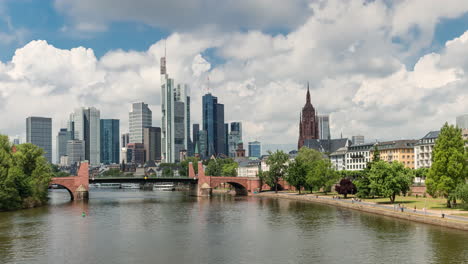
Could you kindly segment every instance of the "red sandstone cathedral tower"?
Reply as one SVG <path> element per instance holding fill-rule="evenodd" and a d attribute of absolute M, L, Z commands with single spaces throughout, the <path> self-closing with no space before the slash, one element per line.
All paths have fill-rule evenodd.
<path fill-rule="evenodd" d="M 315 111 L 310 99 L 309 84 L 307 86 L 306 103 L 302 110 L 302 114 L 300 117 L 299 131 L 298 150 L 304 145 L 305 140 L 310 139 L 319 139 L 318 122 Z"/>

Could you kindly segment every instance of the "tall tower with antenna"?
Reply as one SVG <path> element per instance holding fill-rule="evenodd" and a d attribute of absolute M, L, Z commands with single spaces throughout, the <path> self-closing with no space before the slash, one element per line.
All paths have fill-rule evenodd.
<path fill-rule="evenodd" d="M 160 62 L 161 86 L 161 111 L 162 115 L 161 132 L 161 157 L 163 162 L 170 163 L 174 163 L 180 161 L 180 153 L 189 151 L 191 147 L 190 138 L 190 98 L 188 84 L 181 84 L 175 85 L 174 79 L 169 78 L 167 71 L 166 58 L 166 46 L 165 48 L 165 53 Z"/>

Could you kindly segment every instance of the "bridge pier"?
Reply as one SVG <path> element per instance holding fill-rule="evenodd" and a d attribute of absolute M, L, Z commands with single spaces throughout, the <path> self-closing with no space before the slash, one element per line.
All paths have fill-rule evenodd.
<path fill-rule="evenodd" d="M 80 185 L 76 190 L 74 196 L 75 200 L 78 201 L 85 201 L 89 199 L 89 191 L 82 185 Z"/>

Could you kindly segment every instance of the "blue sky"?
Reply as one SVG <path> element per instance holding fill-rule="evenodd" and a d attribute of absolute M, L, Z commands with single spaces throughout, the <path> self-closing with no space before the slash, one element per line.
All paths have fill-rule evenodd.
<path fill-rule="evenodd" d="M 70 26 L 70 18 L 56 9 L 53 0 L 5 0 L 3 4 L 4 14 L 8 15 L 13 28 L 6 31 L 24 30 L 22 38 L 7 45 L 1 44 L 0 60 L 4 62 L 10 60 L 16 49 L 32 40 L 43 39 L 58 48 L 66 49 L 81 46 L 93 49 L 96 56 L 100 57 L 108 51 L 117 49 L 143 51 L 147 49 L 150 45 L 167 36 L 174 31 L 169 28 L 160 28 L 140 22 L 117 21 L 108 23 L 106 30 L 98 32 L 78 32 L 62 31 Z M 439 51 L 446 41 L 459 36 L 468 29 L 468 14 L 452 19 L 443 18 L 437 23 L 432 44 L 424 49 L 425 53 Z M 291 30 L 272 27 L 263 30 L 263 32 L 270 35 L 287 34 Z M 9 29 L 5 18 L 0 25 L 0 28 Z M 207 53 L 207 57 L 215 57 L 213 53 Z M 240 31 L 246 31 L 250 28 L 241 28 Z"/>
<path fill-rule="evenodd" d="M 197 0 L 0 0 L 0 129 L 0 133 L 24 138 L 24 118 L 32 115 L 53 117 L 55 131 L 64 126 L 70 112 L 81 106 L 94 106 L 100 109 L 102 118 L 120 118 L 122 133 L 128 129 L 128 110 L 131 102 L 147 102 L 153 111 L 153 125 L 160 125 L 160 91 L 159 62 L 164 53 L 164 42 L 168 47 L 168 71 L 177 83 L 188 83 L 191 89 L 192 101 L 192 123 L 201 122 L 201 96 L 208 86 L 225 106 L 225 121 L 243 121 L 245 141 L 256 140 L 272 144 L 297 144 L 299 112 L 305 101 L 305 83 L 310 82 L 313 103 L 319 113 L 330 115 L 331 137 L 363 135 L 370 141 L 378 139 L 420 138 L 431 130 L 437 130 L 446 121 L 453 123 L 455 116 L 468 112 L 468 62 L 468 0 L 441 1 L 437 0 L 239 0 L 235 1 Z M 86 49 L 71 49 L 82 46 Z"/>

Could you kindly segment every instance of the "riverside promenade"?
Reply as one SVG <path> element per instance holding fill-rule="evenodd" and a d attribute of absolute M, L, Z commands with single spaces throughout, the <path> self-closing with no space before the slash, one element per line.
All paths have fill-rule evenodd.
<path fill-rule="evenodd" d="M 403 208 L 393 205 L 385 205 L 363 201 L 358 201 L 351 199 L 338 199 L 328 196 L 322 196 L 314 194 L 302 194 L 282 192 L 277 193 L 271 192 L 263 192 L 256 195 L 258 196 L 289 199 L 337 206 L 361 211 L 371 213 L 392 217 L 418 222 L 436 225 L 468 231 L 468 217 L 459 216 L 442 213 L 439 213 L 434 210 L 415 210 L 411 208 Z"/>

